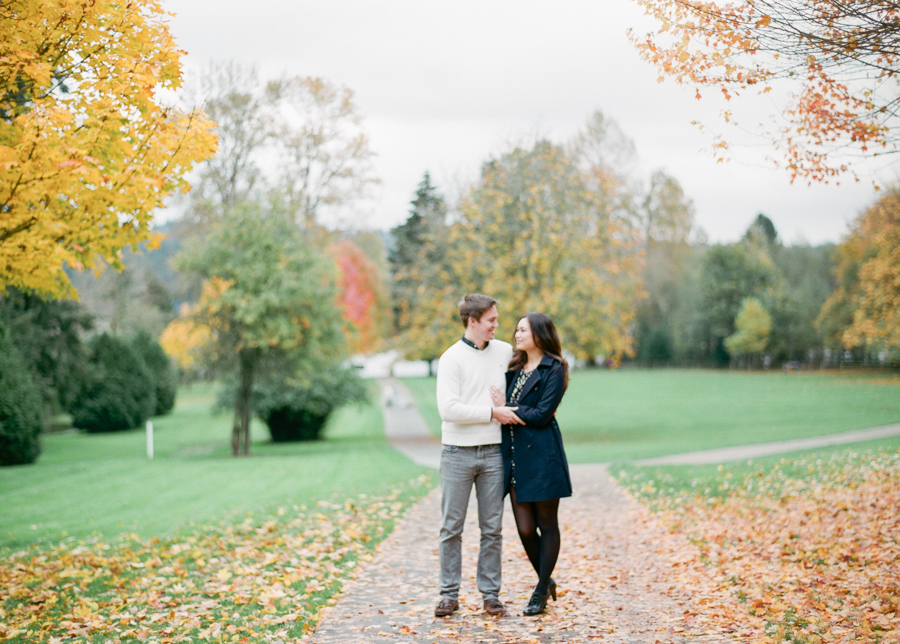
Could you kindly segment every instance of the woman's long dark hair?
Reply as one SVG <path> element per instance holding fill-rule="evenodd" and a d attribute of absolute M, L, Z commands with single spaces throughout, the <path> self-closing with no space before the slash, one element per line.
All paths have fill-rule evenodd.
<path fill-rule="evenodd" d="M 568 381 L 568 363 L 562 356 L 561 344 L 557 330 L 551 318 L 545 314 L 537 312 L 531 312 L 522 316 L 517 320 L 516 329 L 522 318 L 528 319 L 535 345 L 547 355 L 559 361 L 562 365 L 564 372 L 564 386 L 567 387 Z M 523 367 L 527 362 L 528 357 L 525 351 L 516 349 L 507 369 L 513 370 Z M 515 344 L 515 329 L 513 335 L 513 344 Z"/>

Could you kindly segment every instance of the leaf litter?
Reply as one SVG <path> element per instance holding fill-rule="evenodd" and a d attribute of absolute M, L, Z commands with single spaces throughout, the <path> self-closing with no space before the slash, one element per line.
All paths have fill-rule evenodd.
<path fill-rule="evenodd" d="M 281 507 L 267 516 L 197 527 L 187 534 L 147 540 L 128 534 L 115 542 L 66 540 L 54 547 L 36 546 L 14 551 L 0 551 L 0 640 L 12 642 L 99 642 L 115 644 L 126 640 L 162 644 L 173 642 L 219 642 L 302 641 L 314 628 L 359 563 L 372 559 L 374 546 L 390 533 L 399 516 L 431 486 L 429 479 L 421 476 L 380 497 L 364 495 L 342 501 L 322 500 L 309 509 L 304 506 Z"/>
<path fill-rule="evenodd" d="M 703 587 L 729 595 L 728 601 L 706 605 L 710 617 L 718 624 L 736 623 L 752 641 L 769 644 L 779 642 L 880 642 L 892 644 L 900 640 L 900 451 L 860 452 L 850 449 L 828 457 L 806 456 L 783 459 L 772 468 L 747 471 L 735 478 L 727 467 L 720 467 L 717 483 L 698 492 L 667 490 L 665 481 L 632 479 L 628 488 L 652 508 L 659 522 L 668 527 L 670 538 L 691 543 L 695 548 L 671 559 L 679 582 L 688 587 Z"/>

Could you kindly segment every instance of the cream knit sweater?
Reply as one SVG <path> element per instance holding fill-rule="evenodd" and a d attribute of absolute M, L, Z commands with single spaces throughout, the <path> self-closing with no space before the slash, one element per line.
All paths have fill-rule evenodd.
<path fill-rule="evenodd" d="M 492 402 L 489 389 L 492 384 L 504 392 L 505 388 L 505 375 L 514 350 L 509 343 L 494 339 L 490 341 L 484 350 L 475 349 L 460 340 L 445 351 L 438 364 L 437 387 L 437 405 L 442 421 L 442 443 L 447 445 L 470 446 L 497 444 L 501 442 L 500 422 L 491 418 Z"/>

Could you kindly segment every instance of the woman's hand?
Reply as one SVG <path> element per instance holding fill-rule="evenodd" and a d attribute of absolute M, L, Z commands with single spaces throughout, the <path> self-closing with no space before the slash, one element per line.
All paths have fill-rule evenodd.
<path fill-rule="evenodd" d="M 490 386 L 490 394 L 494 407 L 502 407 L 506 405 L 505 396 L 501 390 L 495 386 Z"/>

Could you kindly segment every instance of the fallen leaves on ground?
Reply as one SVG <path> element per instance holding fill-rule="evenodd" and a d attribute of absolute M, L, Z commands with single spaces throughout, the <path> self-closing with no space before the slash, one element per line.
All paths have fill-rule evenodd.
<path fill-rule="evenodd" d="M 632 479 L 629 490 L 653 509 L 660 524 L 669 527 L 673 538 L 690 541 L 696 548 L 668 549 L 678 579 L 689 588 L 715 586 L 730 593 L 742 611 L 737 615 L 744 628 L 760 642 L 900 642 L 900 450 L 860 453 L 850 450 L 828 458 L 784 459 L 770 471 L 747 472 L 736 481 L 723 467 L 717 488 L 698 494 L 666 490 L 663 482 Z M 718 622 L 736 617 L 729 608 L 710 603 L 706 613 Z"/>
<path fill-rule="evenodd" d="M 658 550 L 671 536 L 652 515 L 614 484 L 603 465 L 573 465 L 570 469 L 575 496 L 560 503 L 561 551 L 553 576 L 558 584 L 558 595 L 538 617 L 522 615 L 537 580 L 520 543 L 509 505 L 504 513 L 501 599 L 511 614 L 497 619 L 485 614 L 476 578 L 479 538 L 475 501 L 471 501 L 463 535 L 463 558 L 460 609 L 448 618 L 434 618 L 433 610 L 440 597 L 438 583 L 438 536 L 440 525 L 440 490 L 433 490 L 406 518 L 335 606 L 329 610 L 313 639 L 318 644 L 377 644 L 384 641 L 406 644 L 503 644 L 516 643 L 567 644 L 601 642 L 608 644 L 629 644 L 635 641 L 666 644 L 746 644 L 737 628 L 721 628 L 697 618 L 692 593 L 671 582 L 671 566 Z M 697 551 L 681 537 L 673 542 Z"/>
<path fill-rule="evenodd" d="M 321 615 L 360 561 L 370 560 L 373 547 L 387 535 L 402 512 L 429 488 L 425 477 L 407 483 L 384 497 L 359 496 L 342 502 L 321 501 L 314 507 L 279 508 L 268 517 L 196 528 L 188 534 L 161 539 L 142 540 L 132 535 L 112 544 L 98 540 L 86 542 L 66 541 L 54 548 L 33 547 L 13 552 L 0 552 L 0 638 L 12 642 L 47 642 L 51 644 L 73 641 L 115 643 L 134 640 L 159 643 L 199 641 L 221 642 L 300 641 L 317 625 Z"/>

